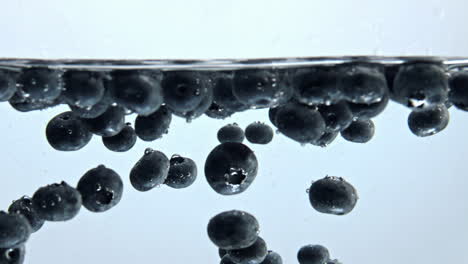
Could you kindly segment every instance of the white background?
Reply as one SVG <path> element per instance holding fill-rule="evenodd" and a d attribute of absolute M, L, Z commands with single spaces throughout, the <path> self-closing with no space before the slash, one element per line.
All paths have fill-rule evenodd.
<path fill-rule="evenodd" d="M 301 245 L 319 243 L 327 246 L 333 256 L 348 264 L 468 263 L 466 248 L 468 241 L 467 166 L 468 144 L 466 137 L 468 114 L 451 108 L 451 122 L 445 131 L 431 138 L 417 138 L 410 133 L 406 121 L 409 110 L 392 103 L 376 121 L 376 136 L 369 144 L 360 145 L 338 140 L 329 148 L 303 147 L 278 134 L 268 146 L 251 146 L 260 161 L 259 175 L 247 192 L 233 197 L 222 197 L 208 187 L 203 174 L 204 160 L 211 149 L 216 146 L 216 130 L 226 123 L 235 121 L 244 127 L 253 121 L 267 121 L 267 111 L 261 110 L 241 114 L 225 121 L 213 120 L 204 117 L 189 124 L 175 116 L 168 135 L 161 140 L 150 143 L 140 142 L 128 153 L 113 153 L 105 149 L 98 136 L 83 150 L 71 153 L 56 152 L 48 146 L 44 133 L 47 121 L 66 107 L 26 114 L 13 111 L 6 103 L 0 107 L 3 120 L 0 125 L 3 137 L 1 154 L 3 179 L 0 191 L 0 207 L 6 209 L 12 200 L 26 194 L 32 195 L 38 187 L 63 180 L 74 185 L 86 171 L 102 163 L 115 170 L 123 177 L 126 189 L 121 204 L 106 213 L 96 214 L 83 210 L 74 220 L 62 223 L 47 223 L 27 244 L 27 263 L 69 264 L 96 263 L 218 263 L 217 250 L 206 236 L 206 225 L 210 217 L 224 210 L 241 209 L 254 214 L 261 224 L 261 233 L 271 249 L 281 254 L 285 263 L 297 263 L 294 256 Z M 201 58 L 354 55 L 468 55 L 468 29 L 465 22 L 468 3 L 464 1 L 287 1 L 50 1 L 3 0 L 0 11 L 0 57 L 69 58 Z M 199 180 L 186 190 L 174 190 L 164 186 L 145 193 L 138 192 L 129 185 L 128 172 L 147 146 L 162 151 L 169 156 L 174 153 L 192 157 L 199 166 Z M 342 217 L 319 214 L 309 206 L 306 191 L 310 182 L 326 175 L 342 176 L 358 188 L 360 199 L 353 213 Z"/>

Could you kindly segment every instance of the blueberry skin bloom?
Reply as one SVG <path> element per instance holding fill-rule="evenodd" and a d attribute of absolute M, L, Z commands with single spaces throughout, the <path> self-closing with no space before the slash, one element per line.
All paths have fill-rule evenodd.
<path fill-rule="evenodd" d="M 0 70 L 0 102 L 8 101 L 14 95 L 17 90 L 15 78 L 14 78 L 13 74 L 5 70 Z"/>
<path fill-rule="evenodd" d="M 425 137 L 434 135 L 440 132 L 446 128 L 449 122 L 450 117 L 447 109 L 445 105 L 440 105 L 436 106 L 420 109 L 416 109 L 412 111 L 408 117 L 408 125 L 410 129 L 413 134 L 419 137 Z"/>
<path fill-rule="evenodd" d="M 9 214 L 3 211 L 0 211 L 0 248 L 13 248 L 18 246 L 24 243 L 28 240 L 31 233 L 31 228 L 27 220 L 23 215 L 19 214 Z"/>
<path fill-rule="evenodd" d="M 121 199 L 123 192 L 123 183 L 119 175 L 111 169 L 107 168 L 103 165 L 97 167 L 86 172 L 78 182 L 77 189 L 80 193 L 82 197 L 83 205 L 85 208 L 92 212 L 103 212 L 108 210 L 118 204 Z"/>
<path fill-rule="evenodd" d="M 259 236 L 256 241 L 250 246 L 245 248 L 230 250 L 228 251 L 228 255 L 235 263 L 244 264 L 254 264 L 261 263 L 266 257 L 268 253 L 267 246 L 264 240 Z"/>
<path fill-rule="evenodd" d="M 125 127 L 116 135 L 109 137 L 102 137 L 103 145 L 104 143 L 105 147 L 112 151 L 117 152 L 125 152 L 129 150 L 135 145 L 137 138 L 136 134 L 134 130 L 128 122 Z"/>
<path fill-rule="evenodd" d="M 249 125 L 248 125 L 245 131 L 245 135 L 247 139 L 250 143 L 257 144 L 267 144 L 271 142 L 273 138 L 274 134 L 274 133 L 271 127 L 264 123 L 256 122 L 253 123 Z"/>
<path fill-rule="evenodd" d="M 464 111 L 468 111 L 468 72 L 459 72 L 452 75 L 449 82 L 450 88 L 449 94 L 449 98 L 450 102 L 454 104 L 456 108 Z"/>
<path fill-rule="evenodd" d="M 328 249 L 321 245 L 308 245 L 304 246 L 298 251 L 297 258 L 300 264 L 327 264 L 330 258 L 330 255 Z"/>
<path fill-rule="evenodd" d="M 72 219 L 79 213 L 82 203 L 82 199 L 80 194 L 77 190 L 63 181 L 59 184 L 52 184 L 39 188 L 34 194 L 32 198 L 34 208 L 38 213 L 39 217 L 47 221 L 66 221 Z"/>
<path fill-rule="evenodd" d="M 231 142 L 235 142 L 242 143 L 245 137 L 244 131 L 239 127 L 237 123 L 232 123 L 234 124 L 229 124 L 222 127 L 218 130 L 217 135 L 218 140 L 220 143 Z"/>
<path fill-rule="evenodd" d="M 47 125 L 45 133 L 46 133 L 46 137 L 50 145 L 55 149 L 61 151 L 75 151 L 80 149 L 87 145 L 91 139 L 92 135 L 85 125 L 83 121 L 70 111 L 59 114 L 51 119 Z"/>
<path fill-rule="evenodd" d="M 186 157 L 182 157 L 178 155 L 173 155 L 170 160 L 170 166 L 167 177 L 164 183 L 170 187 L 177 189 L 185 188 L 188 187 L 194 183 L 197 177 L 197 167 L 195 163 L 192 159 Z"/>
<path fill-rule="evenodd" d="M 145 153 L 141 159 L 135 164 L 130 173 L 130 181 L 133 187 L 137 190 L 143 192 L 148 191 L 164 183 L 168 175 L 170 164 L 168 159 L 164 153 L 156 151 L 149 148 L 145 150 Z"/>
<path fill-rule="evenodd" d="M 421 108 L 429 106 L 442 104 L 447 100 L 448 92 L 448 78 L 442 66 L 434 63 L 421 63 L 409 63 L 401 66 L 394 80 L 393 87 L 393 91 L 397 101 L 411 108 Z"/>
<path fill-rule="evenodd" d="M 112 80 L 110 81 L 109 88 L 111 92 L 111 95 L 115 102 L 124 107 L 131 110 L 137 114 L 145 116 L 151 114 L 159 108 L 163 102 L 162 88 L 159 81 L 149 75 L 142 72 L 123 70 L 125 71 L 114 71 L 112 74 Z"/>
<path fill-rule="evenodd" d="M 20 264 L 24 263 L 24 262 L 26 251 L 24 244 L 21 244 L 23 245 L 17 247 L 11 248 L 0 248 L 0 264 Z"/>
<path fill-rule="evenodd" d="M 222 249 L 230 250 L 246 248 L 254 244 L 258 238 L 259 224 L 255 217 L 247 212 L 236 210 L 232 210 L 223 212 L 215 216 L 209 221 L 207 229 L 208 235 L 211 241 L 218 247 Z"/>
<path fill-rule="evenodd" d="M 241 143 L 231 142 L 227 142 L 219 145 L 212 150 L 208 156 L 205 163 L 205 176 L 210 186 L 218 193 L 224 195 L 232 195 L 242 193 L 249 187 L 256 177 L 258 169 L 258 161 L 253 151 Z"/>
<path fill-rule="evenodd" d="M 358 195 L 356 189 L 349 183 L 342 178 L 338 177 L 328 176 L 315 182 L 314 181 L 309 189 L 309 200 L 313 208 L 319 212 L 328 214 L 341 215 L 345 215 L 351 212 L 354 208 L 358 199 Z"/>
<path fill-rule="evenodd" d="M 31 232 L 35 232 L 39 230 L 43 225 L 44 224 L 44 220 L 40 218 L 37 212 L 33 206 L 31 198 L 27 197 L 28 196 L 23 196 L 23 197 L 15 201 L 9 206 L 8 211 L 11 214 L 20 214 L 24 216 L 28 221 L 28 224 L 29 222 L 31 228 Z"/>

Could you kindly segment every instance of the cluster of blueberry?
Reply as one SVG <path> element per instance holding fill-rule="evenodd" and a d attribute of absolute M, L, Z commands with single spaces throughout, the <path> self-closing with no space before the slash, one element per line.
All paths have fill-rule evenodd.
<path fill-rule="evenodd" d="M 32 198 L 25 196 L 13 202 L 8 209 L 8 213 L 0 210 L 0 263 L 17 264 L 23 263 L 25 255 L 25 245 L 31 234 L 39 230 L 43 225 L 45 221 L 53 222 L 70 220 L 78 214 L 82 205 L 91 212 L 103 212 L 108 210 L 118 204 L 121 199 L 123 191 L 123 184 L 119 175 L 113 170 L 101 165 L 84 173 L 79 181 L 76 188 L 74 188 L 65 182 L 45 186 L 40 188 L 33 194 Z"/>

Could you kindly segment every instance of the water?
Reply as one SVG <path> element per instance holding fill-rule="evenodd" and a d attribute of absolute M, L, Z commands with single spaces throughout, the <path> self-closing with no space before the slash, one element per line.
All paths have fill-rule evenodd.
<path fill-rule="evenodd" d="M 60 263 L 65 259 L 70 263 L 146 263 L 150 262 L 185 263 L 189 260 L 198 263 L 218 263 L 217 250 L 207 238 L 206 228 L 209 218 L 220 212 L 233 209 L 244 210 L 256 215 L 261 227 L 261 235 L 267 243 L 268 247 L 281 255 L 285 263 L 296 263 L 295 255 L 300 247 L 306 244 L 324 244 L 341 263 L 436 263 L 447 262 L 448 255 L 459 263 L 468 262 L 464 249 L 468 235 L 468 206 L 464 198 L 468 187 L 465 164 L 468 151 L 466 136 L 468 114 L 451 107 L 449 127 L 433 137 L 419 138 L 412 134 L 407 125 L 408 108 L 392 102 L 375 120 L 376 134 L 370 142 L 365 144 L 353 144 L 340 138 L 325 148 L 309 145 L 302 146 L 280 134 L 275 134 L 272 143 L 264 146 L 249 144 L 259 160 L 259 172 L 254 182 L 245 193 L 230 197 L 220 196 L 211 189 L 204 178 L 203 167 L 207 155 L 218 143 L 216 137 L 217 129 L 228 123 L 237 122 L 242 129 L 252 122 L 260 121 L 271 125 L 266 109 L 248 110 L 225 120 L 210 119 L 204 115 L 187 124 L 184 118 L 174 117 L 168 134 L 153 142 L 138 140 L 134 148 L 124 153 L 112 153 L 104 147 L 100 138 L 95 136 L 85 148 L 75 152 L 57 152 L 50 147 L 44 135 L 45 127 L 50 118 L 69 109 L 63 105 L 41 111 L 23 113 L 15 111 L 6 103 L 0 104 L 0 110 L 3 116 L 3 133 L 8 139 L 4 140 L 2 162 L 4 179 L 1 200 L 4 209 L 11 201 L 24 195 L 31 196 L 38 187 L 63 180 L 74 186 L 86 171 L 101 164 L 113 169 L 122 177 L 124 184 L 123 198 L 115 208 L 100 214 L 92 213 L 83 208 L 77 217 L 65 223 L 48 223 L 30 239 L 27 245 L 26 263 Z M 164 152 L 169 157 L 176 153 L 193 159 L 198 164 L 198 177 L 195 184 L 184 190 L 174 190 L 164 185 L 144 193 L 135 191 L 127 178 L 131 168 L 144 153 L 151 153 L 152 149 Z M 324 63 L 328 65 L 362 59 L 362 57 L 346 57 L 342 58 L 281 59 L 256 61 L 199 61 L 188 63 L 161 61 L 54 61 L 51 68 L 89 68 L 106 71 L 113 67 L 173 70 L 178 69 L 208 70 L 265 67 L 289 68 Z M 344 217 L 319 214 L 310 206 L 306 190 L 312 182 L 327 176 L 342 177 L 355 186 L 360 198 L 354 211 Z M 42 65 L 46 62 L 18 60 L 1 60 L 0 67 L 16 70 L 23 66 Z M 468 66 L 465 58 L 443 58 L 449 72 Z M 409 58 L 370 57 L 368 61 L 395 64 Z M 126 115 L 126 121 L 133 122 L 135 114 Z"/>

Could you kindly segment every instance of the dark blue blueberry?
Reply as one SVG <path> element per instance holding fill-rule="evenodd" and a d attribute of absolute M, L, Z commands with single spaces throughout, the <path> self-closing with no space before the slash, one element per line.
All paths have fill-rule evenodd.
<path fill-rule="evenodd" d="M 170 109 L 176 112 L 185 112 L 193 110 L 199 106 L 207 93 L 210 85 L 212 85 L 206 75 L 197 72 L 179 71 L 175 71 L 171 72 L 165 72 L 161 85 L 163 90 L 165 103 Z"/>
<path fill-rule="evenodd" d="M 197 177 L 197 167 L 194 161 L 190 158 L 184 157 L 177 155 L 173 155 L 170 160 L 170 166 L 167 177 L 164 183 L 169 186 L 176 189 L 186 188 L 194 183 Z"/>
<path fill-rule="evenodd" d="M 328 176 L 324 178 L 313 182 L 308 191 L 309 196 L 309 200 L 313 208 L 319 212 L 327 214 L 342 215 L 347 214 L 353 210 L 358 200 L 358 195 L 355 188 L 341 177 Z"/>
<path fill-rule="evenodd" d="M 264 260 L 259 264 L 282 264 L 283 262 L 281 256 L 277 253 L 273 251 L 268 251 L 268 253 Z"/>
<path fill-rule="evenodd" d="M 339 133 L 340 132 L 325 132 L 320 138 L 311 142 L 310 143 L 314 145 L 322 147 L 326 147 L 332 143 L 337 137 Z"/>
<path fill-rule="evenodd" d="M 95 105 L 102 100 L 105 92 L 105 89 L 103 80 L 104 74 L 99 72 L 95 72 L 76 70 L 71 70 L 66 72 L 65 72 L 63 77 L 64 83 L 64 89 L 62 95 L 64 99 L 68 104 L 81 108 L 91 107 Z"/>
<path fill-rule="evenodd" d="M 338 87 L 346 100 L 355 103 L 359 103 L 370 104 L 380 102 L 388 91 L 387 82 L 380 66 L 368 64 L 356 64 L 354 63 L 341 66 L 340 71 L 340 75 L 338 79 Z"/>
<path fill-rule="evenodd" d="M 288 71 L 282 70 L 249 69 L 248 69 L 246 70 L 238 70 L 234 72 L 233 87 L 233 93 L 238 100 L 239 101 L 251 108 L 266 108 L 282 104 L 288 101 L 292 96 L 292 89 L 288 81 Z"/>
<path fill-rule="evenodd" d="M 109 92 L 106 92 L 101 99 L 97 103 L 92 106 L 84 107 L 80 107 L 70 104 L 69 105 L 70 109 L 78 116 L 82 118 L 93 119 L 91 118 L 96 118 L 101 115 L 107 110 L 108 110 L 112 103 L 112 101 L 109 95 Z"/>
<path fill-rule="evenodd" d="M 46 133 L 46 137 L 50 145 L 55 149 L 61 151 L 75 151 L 80 149 L 87 145 L 91 139 L 92 135 L 83 122 L 72 112 L 68 111 L 60 114 L 51 119 L 47 125 L 45 133 Z"/>
<path fill-rule="evenodd" d="M 230 250 L 246 248 L 254 244 L 258 238 L 259 228 L 259 224 L 255 217 L 247 212 L 236 210 L 232 210 L 223 212 L 215 216 L 209 221 L 207 229 L 208 235 L 211 241 L 218 247 L 222 249 Z"/>
<path fill-rule="evenodd" d="M 452 75 L 449 82 L 450 86 L 449 97 L 450 102 L 454 104 L 456 108 L 457 108 L 464 111 L 468 111 L 468 72 L 459 72 Z"/>
<path fill-rule="evenodd" d="M 257 144 L 267 144 L 271 142 L 273 138 L 274 134 L 274 133 L 271 127 L 264 123 L 256 122 L 254 122 L 247 126 L 246 130 L 245 131 L 245 136 L 250 143 Z"/>
<path fill-rule="evenodd" d="M 353 115 L 347 103 L 342 101 L 335 104 L 327 105 L 319 105 L 318 109 L 325 123 L 326 131 L 331 132 L 335 132 L 343 130 L 349 126 L 353 120 Z"/>
<path fill-rule="evenodd" d="M 227 255 L 226 255 L 223 257 L 222 258 L 220 262 L 220 264 L 239 264 L 235 262 Z"/>
<path fill-rule="evenodd" d="M 221 72 L 216 75 L 214 79 L 213 94 L 213 101 L 221 108 L 228 112 L 240 112 L 248 109 L 248 106 L 240 102 L 233 93 L 233 85 L 234 87 L 233 78 L 233 73 L 231 72 L 227 73 Z"/>
<path fill-rule="evenodd" d="M 173 114 L 177 116 L 185 118 L 188 123 L 204 114 L 209 109 L 212 104 L 213 100 L 213 90 L 210 85 L 206 87 L 208 87 L 208 91 L 207 92 L 198 106 L 192 110 L 184 112 L 180 112 L 174 111 Z"/>
<path fill-rule="evenodd" d="M 297 70 L 294 74 L 292 85 L 293 86 L 295 99 L 301 103 L 309 105 L 326 104 L 334 103 L 340 100 L 342 96 L 338 88 L 338 75 L 335 67 L 325 67 L 321 66 L 319 67 L 311 67 Z"/>
<path fill-rule="evenodd" d="M 278 126 L 276 121 L 276 117 L 277 113 L 280 108 L 281 107 L 272 107 L 268 109 L 270 110 L 269 111 L 268 113 L 270 122 L 276 127 Z"/>
<path fill-rule="evenodd" d="M 0 248 L 0 264 L 20 264 L 24 263 L 24 262 L 26 251 L 24 244 L 22 245 L 17 247 L 11 248 Z"/>
<path fill-rule="evenodd" d="M 115 102 L 124 107 L 140 115 L 146 116 L 156 111 L 160 107 L 163 102 L 162 88 L 158 80 L 143 72 L 131 71 L 126 70 L 122 71 L 113 71 L 109 87 L 111 95 Z"/>
<path fill-rule="evenodd" d="M 234 124 L 229 124 L 222 127 L 218 130 L 217 135 L 218 140 L 220 143 L 231 142 L 237 142 L 242 143 L 245 137 L 244 132 L 238 125 L 237 123 L 232 123 Z"/>
<path fill-rule="evenodd" d="M 393 88 L 394 80 L 397 74 L 399 69 L 399 65 L 389 65 L 391 66 L 386 66 L 384 69 L 384 73 L 386 78 L 388 90 L 389 90 L 389 97 L 392 99 L 396 100 L 395 97 Z"/>
<path fill-rule="evenodd" d="M 220 248 L 218 249 L 218 253 L 220 257 L 221 258 L 223 258 L 226 254 L 227 256 L 228 251 L 224 249 Z"/>
<path fill-rule="evenodd" d="M 89 131 L 97 135 L 108 137 L 116 135 L 125 127 L 125 112 L 123 108 L 118 106 L 111 106 L 102 114 L 95 118 L 83 118 L 81 119 L 85 124 Z"/>
<path fill-rule="evenodd" d="M 149 148 L 145 150 L 145 153 L 141 159 L 135 164 L 130 173 L 130 181 L 133 187 L 137 190 L 142 192 L 151 190 L 155 187 L 159 186 L 164 183 L 167 177 L 170 165 L 168 158 L 161 152 L 153 150 Z"/>
<path fill-rule="evenodd" d="M 19 246 L 24 243 L 28 240 L 31 233 L 31 228 L 27 219 L 23 215 L 19 214 L 8 214 L 4 211 L 0 211 L 0 248 L 13 248 Z"/>
<path fill-rule="evenodd" d="M 250 246 L 245 248 L 229 250 L 228 255 L 235 263 L 242 264 L 260 264 L 266 257 L 268 253 L 267 246 L 264 240 L 259 236 L 256 241 Z"/>
<path fill-rule="evenodd" d="M 224 195 L 232 195 L 242 193 L 249 187 L 256 177 L 258 169 L 258 161 L 253 151 L 241 143 L 233 142 L 226 142 L 228 143 L 223 143 L 214 148 L 207 157 L 205 165 L 205 175 L 208 182 L 213 189 L 218 193 Z"/>
<path fill-rule="evenodd" d="M 218 103 L 213 102 L 210 106 L 205 113 L 208 117 L 216 119 L 224 119 L 231 116 L 231 115 L 235 113 L 236 112 L 231 111 L 224 107 L 217 104 Z"/>
<path fill-rule="evenodd" d="M 433 105 L 443 104 L 447 99 L 448 87 L 448 79 L 443 67 L 438 64 L 432 63 L 421 63 L 411 63 L 400 66 L 400 68 L 395 78 L 393 86 L 393 90 L 396 100 L 400 103 L 412 108 L 421 108 Z"/>
<path fill-rule="evenodd" d="M 12 107 L 16 110 L 20 112 L 27 112 L 39 110 L 42 110 L 59 105 L 61 103 L 61 99 L 60 97 L 54 100 L 50 101 L 33 100 L 33 99 L 26 97 L 25 97 L 18 92 L 17 92 L 10 98 L 9 102 Z"/>
<path fill-rule="evenodd" d="M 137 116 L 135 123 L 135 132 L 139 138 L 145 141 L 153 141 L 160 138 L 165 134 L 167 134 L 170 124 L 172 120 L 172 113 L 167 107 L 163 105 L 155 112 L 148 116 Z"/>
<path fill-rule="evenodd" d="M 349 102 L 348 106 L 352 113 L 355 119 L 367 120 L 375 117 L 382 113 L 388 104 L 389 100 L 389 97 L 387 93 L 386 95 L 384 95 L 381 101 L 376 103 L 368 104 L 361 104 Z"/>
<path fill-rule="evenodd" d="M 300 264 L 327 264 L 330 258 L 330 255 L 328 249 L 323 246 L 319 245 L 307 245 L 305 246 L 304 246 L 298 251 L 297 258 Z"/>
<path fill-rule="evenodd" d="M 15 201 L 9 206 L 8 211 L 11 214 L 20 214 L 24 216 L 28 221 L 28 224 L 29 222 L 31 228 L 31 232 L 35 232 L 39 230 L 43 225 L 44 224 L 44 220 L 40 218 L 38 214 L 33 206 L 31 198 L 27 197 L 28 196 L 23 196 L 23 197 Z"/>
<path fill-rule="evenodd" d="M 25 68 L 21 73 L 18 78 L 17 82 L 19 89 L 20 93 L 25 97 L 33 101 L 39 101 L 50 102 L 56 99 L 60 96 L 62 88 L 61 77 L 58 71 L 46 68 Z"/>
<path fill-rule="evenodd" d="M 125 127 L 116 135 L 109 137 L 102 137 L 103 144 L 109 149 L 109 150 L 117 152 L 125 152 L 129 150 L 135 145 L 137 138 L 135 131 L 129 123 L 127 123 Z"/>
<path fill-rule="evenodd" d="M 278 108 L 276 115 L 276 123 L 279 131 L 286 136 L 300 143 L 308 143 L 318 139 L 324 134 L 326 126 L 324 121 L 319 111 L 314 108 L 299 104 L 295 102 L 291 102 Z"/>
<path fill-rule="evenodd" d="M 412 111 L 408 118 L 408 125 L 412 133 L 420 137 L 424 137 L 431 136 L 438 133 L 447 127 L 450 118 L 449 113 L 445 105 L 441 105 L 437 106 L 434 106 L 421 109 L 416 109 Z"/>
<path fill-rule="evenodd" d="M 5 70 L 0 70 L 0 102 L 8 101 L 15 93 L 17 91 L 15 78 L 13 73 L 9 72 Z"/>
<path fill-rule="evenodd" d="M 82 204 L 82 199 L 80 193 L 74 188 L 63 181 L 59 184 L 52 184 L 39 188 L 34 194 L 32 198 L 33 205 L 39 216 L 41 218 L 47 221 L 66 221 L 71 219 L 78 214 Z"/>
<path fill-rule="evenodd" d="M 82 203 L 85 208 L 92 212 L 103 212 L 108 210 L 118 204 L 121 199 L 123 192 L 123 183 L 119 175 L 111 169 L 105 167 L 103 164 L 90 170 L 84 174 L 78 182 L 77 189 L 80 193 L 82 197 Z"/>
<path fill-rule="evenodd" d="M 356 143 L 366 143 L 370 141 L 373 137 L 375 133 L 375 126 L 372 120 L 356 120 L 358 121 L 353 121 L 347 128 L 342 131 L 341 132 L 341 136 L 348 141 Z"/>

